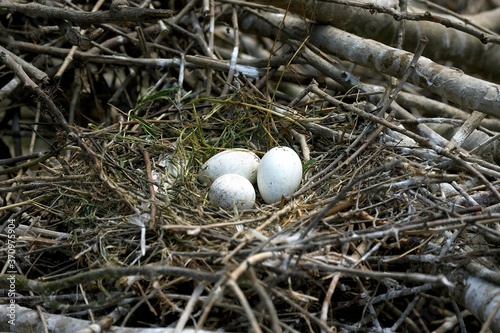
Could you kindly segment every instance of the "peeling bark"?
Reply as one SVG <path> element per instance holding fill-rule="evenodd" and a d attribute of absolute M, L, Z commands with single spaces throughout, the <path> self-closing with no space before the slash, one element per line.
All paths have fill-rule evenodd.
<path fill-rule="evenodd" d="M 466 308 L 477 318 L 484 322 L 491 316 L 490 330 L 494 333 L 500 333 L 500 311 L 497 310 L 500 305 L 500 286 L 471 275 L 465 274 L 464 280 L 458 282 L 456 288 L 451 288 L 451 296 Z M 456 276 L 460 277 L 461 273 Z"/>

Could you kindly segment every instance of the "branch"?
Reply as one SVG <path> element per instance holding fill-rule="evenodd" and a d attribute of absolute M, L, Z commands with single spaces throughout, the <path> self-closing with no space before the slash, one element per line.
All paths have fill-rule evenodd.
<path fill-rule="evenodd" d="M 452 297 L 467 308 L 475 317 L 480 319 L 483 322 L 488 322 L 490 330 L 495 333 L 500 333 L 500 313 L 499 309 L 500 305 L 500 286 L 469 274 L 464 270 L 460 270 L 452 275 L 456 281 L 456 287 L 450 289 Z"/>
<path fill-rule="evenodd" d="M 242 29 L 253 31 L 271 38 L 277 38 L 278 33 L 281 39 L 293 37 L 302 40 L 308 37 L 308 41 L 323 50 L 340 58 L 394 77 L 401 78 L 404 74 L 413 57 L 412 53 L 396 49 L 376 41 L 362 38 L 357 36 L 327 25 L 310 25 L 305 23 L 303 19 L 278 14 L 262 13 L 263 20 L 253 16 L 246 17 L 241 25 Z M 500 100 L 500 86 L 496 84 L 469 76 L 456 69 L 440 65 L 424 57 L 420 57 L 413 72 L 408 81 L 443 97 L 463 108 L 476 110 L 500 119 L 498 107 Z M 276 28 L 282 25 L 286 28 L 282 31 Z"/>
<path fill-rule="evenodd" d="M 142 8 L 120 7 L 112 7 L 112 10 L 107 11 L 89 12 L 70 10 L 66 8 L 57 8 L 34 3 L 23 4 L 11 2 L 4 0 L 0 0 L 0 13 L 9 12 L 17 12 L 30 17 L 71 21 L 76 24 L 85 26 L 93 24 L 112 23 L 120 23 L 128 21 L 137 22 L 154 22 L 158 20 L 167 18 L 172 16 L 171 10 Z"/>
<path fill-rule="evenodd" d="M 167 276 L 180 276 L 201 281 L 216 282 L 221 278 L 221 274 L 204 272 L 182 267 L 172 267 L 164 265 L 162 266 L 145 266 L 139 267 L 135 266 L 127 267 L 115 267 L 96 269 L 58 280 L 50 281 L 31 280 L 21 275 L 0 275 L 0 289 L 8 289 L 13 279 L 15 282 L 17 292 L 24 291 L 33 291 L 40 294 L 44 294 L 68 288 L 84 283 L 101 279 L 117 279 L 121 277 L 139 275 L 151 277 L 160 275 Z"/>
<path fill-rule="evenodd" d="M 7 305 L 0 305 L 0 330 L 3 331 L 22 333 L 20 332 L 26 332 L 41 333 L 46 332 L 40 319 L 40 314 L 36 311 L 28 308 L 14 305 L 14 311 Z M 56 333 L 69 332 L 75 332 L 78 330 L 86 330 L 83 332 L 96 332 L 96 328 L 95 324 L 91 326 L 92 322 L 88 320 L 83 320 L 61 315 L 52 314 L 43 312 L 43 317 L 52 324 L 50 332 Z M 192 329 L 186 328 L 178 331 L 174 328 L 136 328 L 112 326 L 107 328 L 105 332 L 136 333 L 172 333 L 176 332 L 183 333 L 219 333 L 224 332 L 221 330 L 212 331 L 201 329 Z M 13 326 L 8 323 L 15 318 Z"/>
<path fill-rule="evenodd" d="M 403 20 L 414 21 L 426 21 L 436 23 L 448 28 L 452 28 L 466 33 L 477 38 L 483 43 L 491 43 L 500 44 L 500 37 L 485 30 L 470 24 L 469 20 L 465 19 L 461 21 L 453 18 L 450 18 L 437 15 L 428 11 L 415 13 L 399 11 L 391 7 L 379 5 L 375 2 L 369 2 L 363 3 L 341 0 L 322 0 L 323 3 L 337 4 L 345 6 L 349 6 L 359 8 L 366 10 L 371 14 L 387 14 L 393 17 L 397 21 Z M 319 17 L 324 17 L 321 13 Z"/>
<path fill-rule="evenodd" d="M 47 83 L 49 82 L 49 78 L 47 74 L 37 68 L 32 64 L 26 61 L 20 57 L 14 54 L 2 46 L 0 46 L 0 53 L 4 53 L 8 55 L 17 63 L 23 68 L 23 70 L 36 80 L 38 82 L 42 82 Z"/>
<path fill-rule="evenodd" d="M 327 24 L 362 37 L 369 38 L 390 45 L 396 40 L 398 28 L 398 19 L 415 20 L 406 22 L 404 49 L 412 51 L 420 38 L 425 36 L 430 40 L 423 55 L 439 62 L 452 61 L 457 67 L 462 66 L 479 73 L 490 80 L 500 82 L 500 71 L 496 65 L 500 56 L 500 45 L 484 45 L 483 42 L 498 41 L 498 36 L 483 31 L 470 25 L 466 25 L 456 19 L 438 16 L 413 7 L 419 13 L 401 13 L 387 6 L 376 6 L 377 1 L 369 0 L 345 1 L 340 0 L 318 1 L 284 0 L 276 0 L 266 1 L 257 1 L 285 9 L 321 24 Z M 498 17 L 500 9 L 492 11 L 491 17 Z M 476 21 L 473 16 L 464 20 Z M 476 20 L 481 22 L 485 13 Z M 392 1 L 396 6 L 398 1 Z"/>
<path fill-rule="evenodd" d="M 125 56 L 103 55 L 99 55 L 88 52 L 75 51 L 73 55 L 73 59 L 96 63 L 129 66 L 142 66 L 158 68 L 180 67 L 182 59 L 176 58 L 136 58 Z M 230 71 L 231 65 L 228 61 L 215 59 L 199 55 L 185 55 L 185 66 L 189 68 L 197 68 L 201 67 L 223 71 Z M 274 57 L 270 63 L 268 59 L 263 59 L 263 62 L 256 61 L 255 65 L 244 65 L 245 61 L 239 61 L 240 63 L 235 65 L 235 70 L 243 74 L 248 77 L 257 77 L 266 73 L 266 68 L 258 68 L 255 66 L 266 67 L 269 63 L 272 66 L 277 66 L 286 63 L 287 59 L 278 57 Z M 66 57 L 69 52 L 68 49 L 42 45 L 37 45 L 25 42 L 13 41 L 8 46 L 16 50 L 39 53 L 48 54 L 58 57 Z"/>

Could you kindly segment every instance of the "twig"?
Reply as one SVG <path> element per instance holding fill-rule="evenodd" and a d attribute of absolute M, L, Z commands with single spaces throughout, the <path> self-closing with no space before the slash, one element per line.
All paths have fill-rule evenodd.
<path fill-rule="evenodd" d="M 331 333 L 335 332 L 333 328 L 331 328 L 326 325 L 319 319 L 304 309 L 303 307 L 296 303 L 292 300 L 282 291 L 277 288 L 272 288 L 272 292 L 278 297 L 282 299 L 300 313 L 319 326 L 322 331 L 322 332 Z"/>
<path fill-rule="evenodd" d="M 467 18 L 462 15 L 460 15 L 453 11 L 438 4 L 431 1 L 425 0 L 415 0 L 418 2 L 423 4 L 427 7 L 432 9 L 436 9 L 438 11 L 447 15 L 449 15 L 456 18 L 461 21 L 467 26 L 471 26 L 476 28 L 481 31 L 494 35 L 498 35 L 498 34 L 491 30 L 479 25 Z M 481 16 L 481 14 L 479 14 L 475 17 Z"/>
<path fill-rule="evenodd" d="M 341 273 L 349 276 L 353 276 L 369 278 L 379 281 L 387 279 L 395 279 L 423 283 L 429 283 L 435 286 L 449 287 L 453 287 L 454 283 L 450 282 L 446 276 L 442 275 L 430 275 L 418 273 L 381 272 L 363 270 L 359 269 L 355 269 L 338 266 L 334 266 L 323 264 L 318 262 L 314 262 L 308 258 L 304 257 L 297 265 L 306 269 L 313 269 L 325 273 Z"/>
<path fill-rule="evenodd" d="M 304 162 L 309 162 L 310 160 L 310 150 L 307 144 L 306 137 L 306 136 L 300 133 L 293 129 L 290 130 L 290 131 L 293 137 L 299 142 L 301 149 Z"/>
<path fill-rule="evenodd" d="M 332 278 L 324 299 L 322 305 L 320 317 L 321 321 L 326 325 L 327 325 L 328 312 L 329 306 L 331 302 L 331 299 L 338 283 L 341 276 L 341 274 L 339 273 L 335 273 Z"/>
<path fill-rule="evenodd" d="M 43 152 L 35 153 L 24 156 L 18 156 L 10 159 L 0 160 L 0 165 L 7 165 L 16 163 L 28 159 L 29 161 L 20 165 L 4 168 L 0 170 L 0 175 L 5 175 L 12 174 L 22 169 L 28 168 L 46 160 L 55 155 L 56 151 L 49 151 L 47 152 Z M 0 189 L 0 193 L 3 191 Z"/>
<path fill-rule="evenodd" d="M 94 63 L 108 64 L 128 66 L 144 66 L 158 68 L 179 67 L 181 63 L 181 59 L 177 58 L 135 58 L 127 56 L 119 56 L 99 55 L 88 51 L 86 52 L 76 51 L 73 56 L 77 60 L 83 60 Z M 229 71 L 229 63 L 224 60 L 220 60 L 209 57 L 201 56 L 185 55 L 186 68 L 204 68 L 225 71 Z M 12 47 L 16 47 L 23 50 L 34 52 L 50 54 L 60 57 L 64 57 L 69 53 L 68 49 L 62 48 L 42 46 L 24 42 L 11 42 Z M 248 77 L 255 78 L 265 73 L 265 70 L 252 65 L 236 64 L 236 71 L 243 74 Z M 259 60 L 258 66 L 261 65 Z"/>
<path fill-rule="evenodd" d="M 69 138 L 75 140 L 89 158 L 94 166 L 98 166 L 99 163 L 95 155 L 92 151 L 81 138 L 79 133 L 69 125 L 64 117 L 51 98 L 37 85 L 30 78 L 24 71 L 22 67 L 7 54 L 0 52 L 0 58 L 24 83 L 28 87 L 40 97 L 46 105 L 48 110 L 57 123 L 65 130 Z"/>
<path fill-rule="evenodd" d="M 426 45 L 428 44 L 429 40 L 425 36 L 420 39 L 416 50 L 407 68 L 404 72 L 396 87 L 394 89 L 389 95 L 387 101 L 382 101 L 381 105 L 377 105 L 381 108 L 380 114 L 384 114 L 391 104 L 397 97 L 399 93 L 403 87 L 406 83 L 408 79 L 414 72 L 418 61 L 420 57 L 421 57 Z"/>
<path fill-rule="evenodd" d="M 313 229 L 317 226 L 319 222 L 331 208 L 343 199 L 352 188 L 360 182 L 367 179 L 372 176 L 377 174 L 381 172 L 390 170 L 400 163 L 401 161 L 397 160 L 377 168 L 371 171 L 360 175 L 353 179 L 345 186 L 342 189 L 335 197 L 335 199 L 331 202 L 317 214 L 315 216 L 311 222 L 301 231 L 301 238 L 303 238 Z"/>
<path fill-rule="evenodd" d="M 407 318 L 414 309 L 415 305 L 419 302 L 420 298 L 420 296 L 416 296 L 407 306 L 405 310 L 400 316 L 390 329 L 390 331 L 395 332 L 397 332 L 400 327 L 405 321 L 409 321 L 411 319 Z M 411 321 L 412 324 L 408 325 L 410 329 L 414 329 L 416 328 L 418 329 L 416 325 Z M 390 302 L 386 300 L 386 304 L 390 304 Z M 418 333 L 421 330 L 417 330 Z"/>
<path fill-rule="evenodd" d="M 258 294 L 265 306 L 268 312 L 266 314 L 270 321 L 271 325 L 272 332 L 280 333 L 283 331 L 279 325 L 279 321 L 278 314 L 274 305 L 273 301 L 268 293 L 267 289 L 264 288 L 264 286 L 260 285 L 265 283 L 258 279 L 257 275 L 253 266 L 249 266 L 247 270 L 247 274 L 253 283 L 252 287 L 256 290 Z"/>
<path fill-rule="evenodd" d="M 231 58 L 229 64 L 229 70 L 225 84 L 221 94 L 222 96 L 226 95 L 233 84 L 233 78 L 234 80 L 236 66 L 238 59 L 240 43 L 240 38 L 239 33 L 240 35 L 238 24 L 238 14 L 237 10 L 233 5 L 232 12 L 233 35 L 234 41 L 233 50 L 231 54 Z"/>
<path fill-rule="evenodd" d="M 48 83 L 49 79 L 48 75 L 44 72 L 37 68 L 32 64 L 26 61 L 20 57 L 14 54 L 2 46 L 0 46 L 0 53 L 4 53 L 13 59 L 19 64 L 20 64 L 25 72 L 36 80 L 40 82 L 41 81 L 45 83 Z"/>
<path fill-rule="evenodd" d="M 73 45 L 70 50 L 56 74 L 54 76 L 54 80 L 58 80 L 62 76 L 66 69 L 72 61 L 73 59 L 73 55 L 76 51 L 78 47 L 78 46 L 84 50 L 88 49 L 88 47 L 82 47 L 81 43 L 76 44 L 72 43 Z M 100 0 L 94 6 L 91 12 L 93 13 L 98 11 L 103 2 L 104 1 Z M 78 34 L 81 36 L 81 35 L 85 34 L 85 30 L 81 30 Z M 79 79 L 78 77 L 75 78 Z"/>
<path fill-rule="evenodd" d="M 448 144 L 446 148 L 452 151 L 461 146 L 463 143 L 470 135 L 480 124 L 482 120 L 486 117 L 486 114 L 477 111 L 473 111 L 469 117 L 455 134 Z"/>
<path fill-rule="evenodd" d="M 252 332 L 258 333 L 262 333 L 262 331 L 256 319 L 255 315 L 252 310 L 252 308 L 249 303 L 241 289 L 238 285 L 235 280 L 231 279 L 229 279 L 227 283 L 230 288 L 232 289 L 243 308 L 246 314 L 251 326 L 252 330 Z"/>
<path fill-rule="evenodd" d="M 429 283 L 424 284 L 416 287 L 406 288 L 395 290 L 389 290 L 388 292 L 369 298 L 362 299 L 355 304 L 363 305 L 369 302 L 375 304 L 380 302 L 389 301 L 393 299 L 424 292 L 435 288 L 436 287 Z"/>
<path fill-rule="evenodd" d="M 75 333 L 92 333 L 104 331 L 111 329 L 112 325 L 116 322 L 126 313 L 127 313 L 127 309 L 120 307 L 116 307 L 112 312 L 107 315 L 103 317 L 97 322 L 93 324 L 86 328 L 80 330 Z"/>
<path fill-rule="evenodd" d="M 150 212 L 150 219 L 148 227 L 153 228 L 155 224 L 156 218 L 157 208 L 155 204 L 156 196 L 156 192 L 154 189 L 154 180 L 152 174 L 151 163 L 149 153 L 143 146 L 140 146 L 143 156 L 145 162 L 146 170 L 146 174 L 148 182 L 148 186 L 151 203 Z"/>
<path fill-rule="evenodd" d="M 264 253 L 259 253 L 247 258 L 232 272 L 226 276 L 222 277 L 212 289 L 212 292 L 209 296 L 204 305 L 203 311 L 199 319 L 198 324 L 200 328 L 203 327 L 204 323 L 206 320 L 210 311 L 217 300 L 224 292 L 227 285 L 234 284 L 245 271 L 252 265 L 259 263 L 259 262 L 273 258 L 276 255 L 272 252 L 262 252 Z M 233 285 L 233 291 L 237 292 Z M 241 306 L 245 306 L 243 302 Z M 252 312 L 251 317 L 254 317 Z"/>
<path fill-rule="evenodd" d="M 482 173 L 465 161 L 469 155 L 466 151 L 461 151 L 461 156 L 457 156 L 446 149 L 431 143 L 430 140 L 421 136 L 402 129 L 386 120 L 366 112 L 352 105 L 341 102 L 335 99 L 321 90 L 317 87 L 313 87 L 313 92 L 335 105 L 342 105 L 352 112 L 356 113 L 366 119 L 376 122 L 396 131 L 403 133 L 416 141 L 426 147 L 430 147 L 439 154 L 448 158 L 454 162 L 468 170 L 472 174 L 477 177 L 486 185 L 500 202 L 500 194 L 496 189 L 486 178 Z"/>
<path fill-rule="evenodd" d="M 202 293 L 205 287 L 203 283 L 199 283 L 197 287 L 194 289 L 192 294 L 182 313 L 181 317 L 179 319 L 175 328 L 175 331 L 172 333 L 181 333 L 190 317 L 192 312 L 195 305 Z"/>

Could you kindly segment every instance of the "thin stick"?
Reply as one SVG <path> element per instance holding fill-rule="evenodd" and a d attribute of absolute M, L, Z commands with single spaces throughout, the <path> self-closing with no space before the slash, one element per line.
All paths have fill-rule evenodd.
<path fill-rule="evenodd" d="M 331 299 L 335 290 L 341 275 L 340 273 L 335 273 L 331 281 L 322 304 L 320 319 L 325 326 L 327 325 L 328 312 L 329 306 L 331 302 Z M 324 330 L 321 331 L 324 332 Z"/>
<path fill-rule="evenodd" d="M 54 80 L 58 81 L 60 79 L 67 68 L 73 60 L 73 57 L 78 48 L 78 46 L 77 45 L 73 45 L 64 60 L 61 66 L 57 72 L 54 77 Z M 91 11 L 91 13 L 94 13 L 98 11 L 104 2 L 106 0 L 98 0 Z M 85 34 L 86 30 L 82 29 L 80 32 L 80 36 L 81 35 Z"/>
<path fill-rule="evenodd" d="M 147 179 L 148 181 L 148 187 L 150 196 L 151 204 L 150 202 L 151 207 L 150 212 L 151 217 L 149 223 L 149 228 L 153 228 L 155 224 L 156 218 L 157 207 L 154 203 L 156 199 L 156 193 L 154 189 L 154 180 L 152 175 L 151 162 L 150 158 L 149 153 L 144 147 L 140 147 L 141 151 L 142 151 L 145 163 Z"/>
<path fill-rule="evenodd" d="M 197 287 L 194 289 L 184 310 L 176 325 L 175 330 L 173 333 L 181 333 L 184 329 L 187 322 L 189 318 L 190 317 L 195 305 L 202 293 L 205 287 L 203 283 L 199 283 Z"/>
<path fill-rule="evenodd" d="M 238 58 L 239 52 L 240 41 L 239 37 L 238 14 L 236 7 L 233 6 L 232 11 L 232 15 L 233 33 L 234 41 L 233 50 L 231 54 L 231 57 L 229 65 L 229 70 L 228 75 L 226 80 L 226 84 L 225 84 L 221 94 L 223 96 L 228 93 L 230 87 L 232 87 L 232 83 L 235 75 L 235 70 Z"/>

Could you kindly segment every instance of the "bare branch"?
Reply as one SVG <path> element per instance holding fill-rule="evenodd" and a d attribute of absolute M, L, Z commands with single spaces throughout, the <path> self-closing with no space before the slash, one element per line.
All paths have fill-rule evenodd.
<path fill-rule="evenodd" d="M 18 12 L 27 16 L 35 18 L 39 18 L 65 20 L 70 21 L 79 25 L 84 25 L 108 23 L 119 23 L 128 21 L 137 22 L 153 22 L 170 17 L 172 14 L 170 10 L 140 8 L 120 7 L 115 10 L 92 12 L 85 12 L 47 6 L 36 3 L 21 4 L 8 1 L 0 1 L 0 13 L 7 12 Z"/>
<path fill-rule="evenodd" d="M 248 17 L 241 26 L 245 29 L 252 29 L 266 35 L 277 33 L 277 29 L 270 27 L 267 22 L 273 22 L 274 27 L 278 27 L 284 22 L 288 32 L 293 31 L 295 39 L 309 37 L 309 41 L 324 50 L 342 59 L 348 60 L 362 66 L 368 67 L 389 75 L 401 78 L 404 74 L 413 57 L 412 53 L 396 49 L 376 41 L 366 39 L 326 25 L 308 25 L 301 19 L 279 14 L 272 14 L 264 13 L 267 23 L 255 17 Z M 457 69 L 440 65 L 425 57 L 420 57 L 413 72 L 408 81 L 439 95 L 467 109 L 472 109 L 499 118 L 498 105 L 500 101 L 500 85 L 469 76 Z M 281 33 L 281 38 L 291 37 Z"/>
<path fill-rule="evenodd" d="M 358 36 L 375 40 L 390 45 L 395 41 L 398 29 L 398 20 L 422 19 L 435 21 L 407 21 L 405 29 L 405 42 L 403 46 L 405 50 L 413 51 L 419 39 L 425 35 L 430 41 L 423 55 L 437 61 L 453 61 L 455 66 L 469 69 L 480 74 L 489 79 L 500 81 L 500 73 L 496 65 L 500 52 L 500 45 L 485 45 L 484 42 L 497 41 L 498 37 L 460 21 L 436 16 L 419 8 L 413 7 L 414 13 L 401 13 L 388 6 L 376 6 L 372 0 L 346 1 L 339 0 L 323 1 L 309 1 L 304 4 L 302 0 L 274 0 L 260 2 L 282 8 L 312 20 L 317 23 L 330 25 Z M 490 11 L 488 17 L 494 22 L 500 9 Z M 397 4 L 397 1 L 388 0 L 383 3 Z M 476 21 L 474 17 L 467 17 L 472 23 Z M 485 14 L 477 17 L 482 22 Z M 387 14 L 379 14 L 383 12 Z"/>

